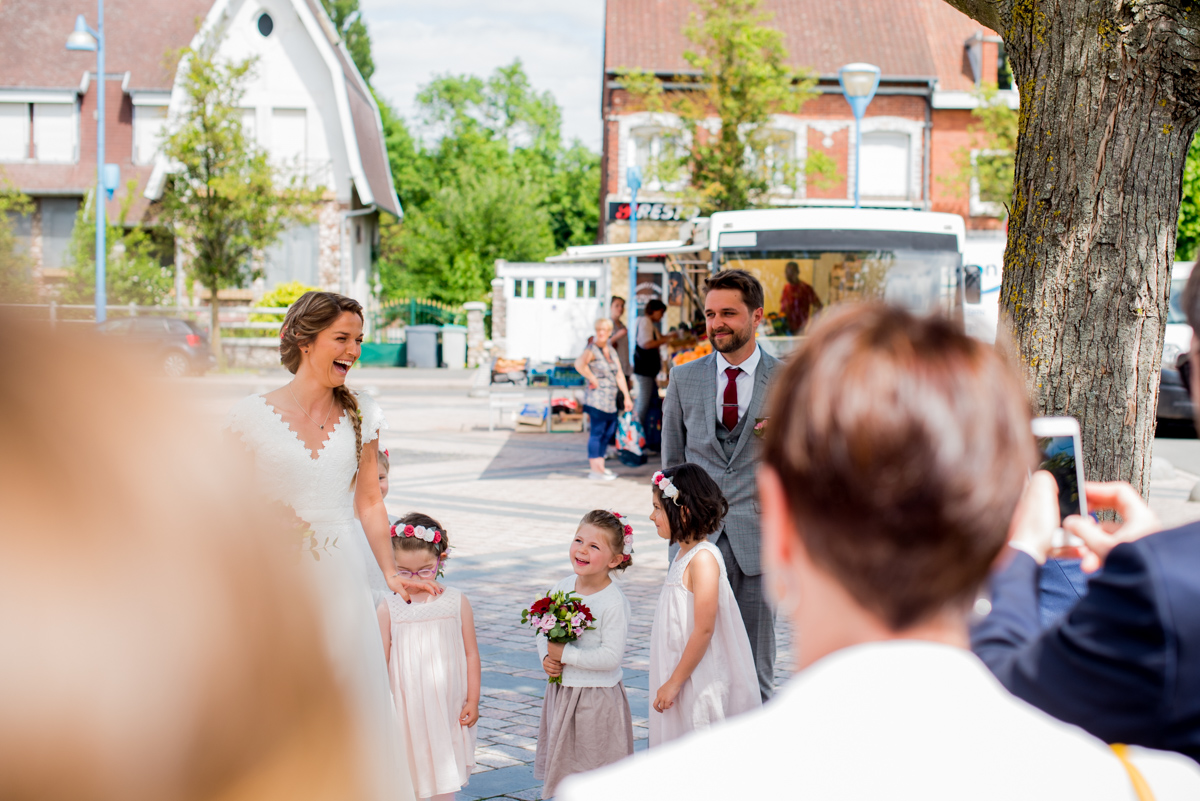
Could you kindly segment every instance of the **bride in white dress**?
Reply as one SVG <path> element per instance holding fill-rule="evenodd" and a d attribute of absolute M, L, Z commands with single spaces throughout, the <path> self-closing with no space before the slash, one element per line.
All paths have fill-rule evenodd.
<path fill-rule="evenodd" d="M 280 346 L 282 362 L 296 377 L 287 385 L 265 395 L 249 395 L 232 408 L 227 425 L 251 451 L 266 494 L 288 505 L 315 531 L 315 552 L 301 554 L 321 598 L 325 637 L 341 683 L 360 723 L 358 753 L 363 754 L 364 783 L 374 801 L 409 801 L 414 797 L 404 743 L 392 704 L 384 654 L 357 537 L 356 510 L 371 549 L 391 589 L 407 601 L 409 588 L 440 593 L 438 584 L 400 579 L 390 543 L 387 516 L 377 480 L 378 431 L 387 425 L 379 406 L 367 395 L 356 395 L 344 386 L 347 374 L 360 352 L 363 321 L 361 305 L 349 298 L 328 292 L 308 292 L 292 305 L 285 319 Z M 355 481 L 358 474 L 371 480 Z"/>

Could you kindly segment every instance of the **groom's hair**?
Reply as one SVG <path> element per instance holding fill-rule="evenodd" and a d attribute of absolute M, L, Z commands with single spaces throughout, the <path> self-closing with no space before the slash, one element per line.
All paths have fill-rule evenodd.
<path fill-rule="evenodd" d="M 715 289 L 727 289 L 739 291 L 743 301 L 751 312 L 764 306 L 764 290 L 760 281 L 753 274 L 741 269 L 727 269 L 714 274 L 705 280 L 705 293 Z"/>

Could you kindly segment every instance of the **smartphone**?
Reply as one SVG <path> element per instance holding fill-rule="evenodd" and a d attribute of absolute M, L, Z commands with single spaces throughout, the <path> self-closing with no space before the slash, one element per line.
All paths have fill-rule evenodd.
<path fill-rule="evenodd" d="M 1057 482 L 1060 513 L 1060 521 L 1070 515 L 1087 516 L 1086 498 L 1083 491 L 1084 477 L 1081 455 L 1080 430 L 1077 420 L 1070 417 L 1040 417 L 1032 420 L 1032 429 L 1039 452 L 1039 470 L 1044 470 L 1052 474 Z M 1062 545 L 1078 545 L 1078 542 L 1066 542 L 1062 534 L 1057 534 Z"/>

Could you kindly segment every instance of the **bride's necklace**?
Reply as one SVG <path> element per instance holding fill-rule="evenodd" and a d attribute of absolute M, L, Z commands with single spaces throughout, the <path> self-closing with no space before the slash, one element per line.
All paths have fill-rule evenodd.
<path fill-rule="evenodd" d="M 312 418 L 298 401 L 289 386 L 287 388 L 290 394 L 297 406 L 307 418 L 315 424 L 317 424 L 314 418 Z M 323 422 L 318 424 L 320 429 L 323 430 L 330 414 L 334 403 L 332 400 Z"/>

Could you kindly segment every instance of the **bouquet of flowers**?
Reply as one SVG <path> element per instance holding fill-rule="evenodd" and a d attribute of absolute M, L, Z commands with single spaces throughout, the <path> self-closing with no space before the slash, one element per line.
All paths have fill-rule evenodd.
<path fill-rule="evenodd" d="M 522 623 L 530 625 L 540 634 L 547 637 L 550 642 L 559 643 L 568 643 L 577 640 L 585 631 L 593 629 L 594 616 L 578 595 L 568 592 L 560 591 L 545 595 L 522 612 Z M 561 684 L 561 677 L 550 677 L 550 683 Z"/>

